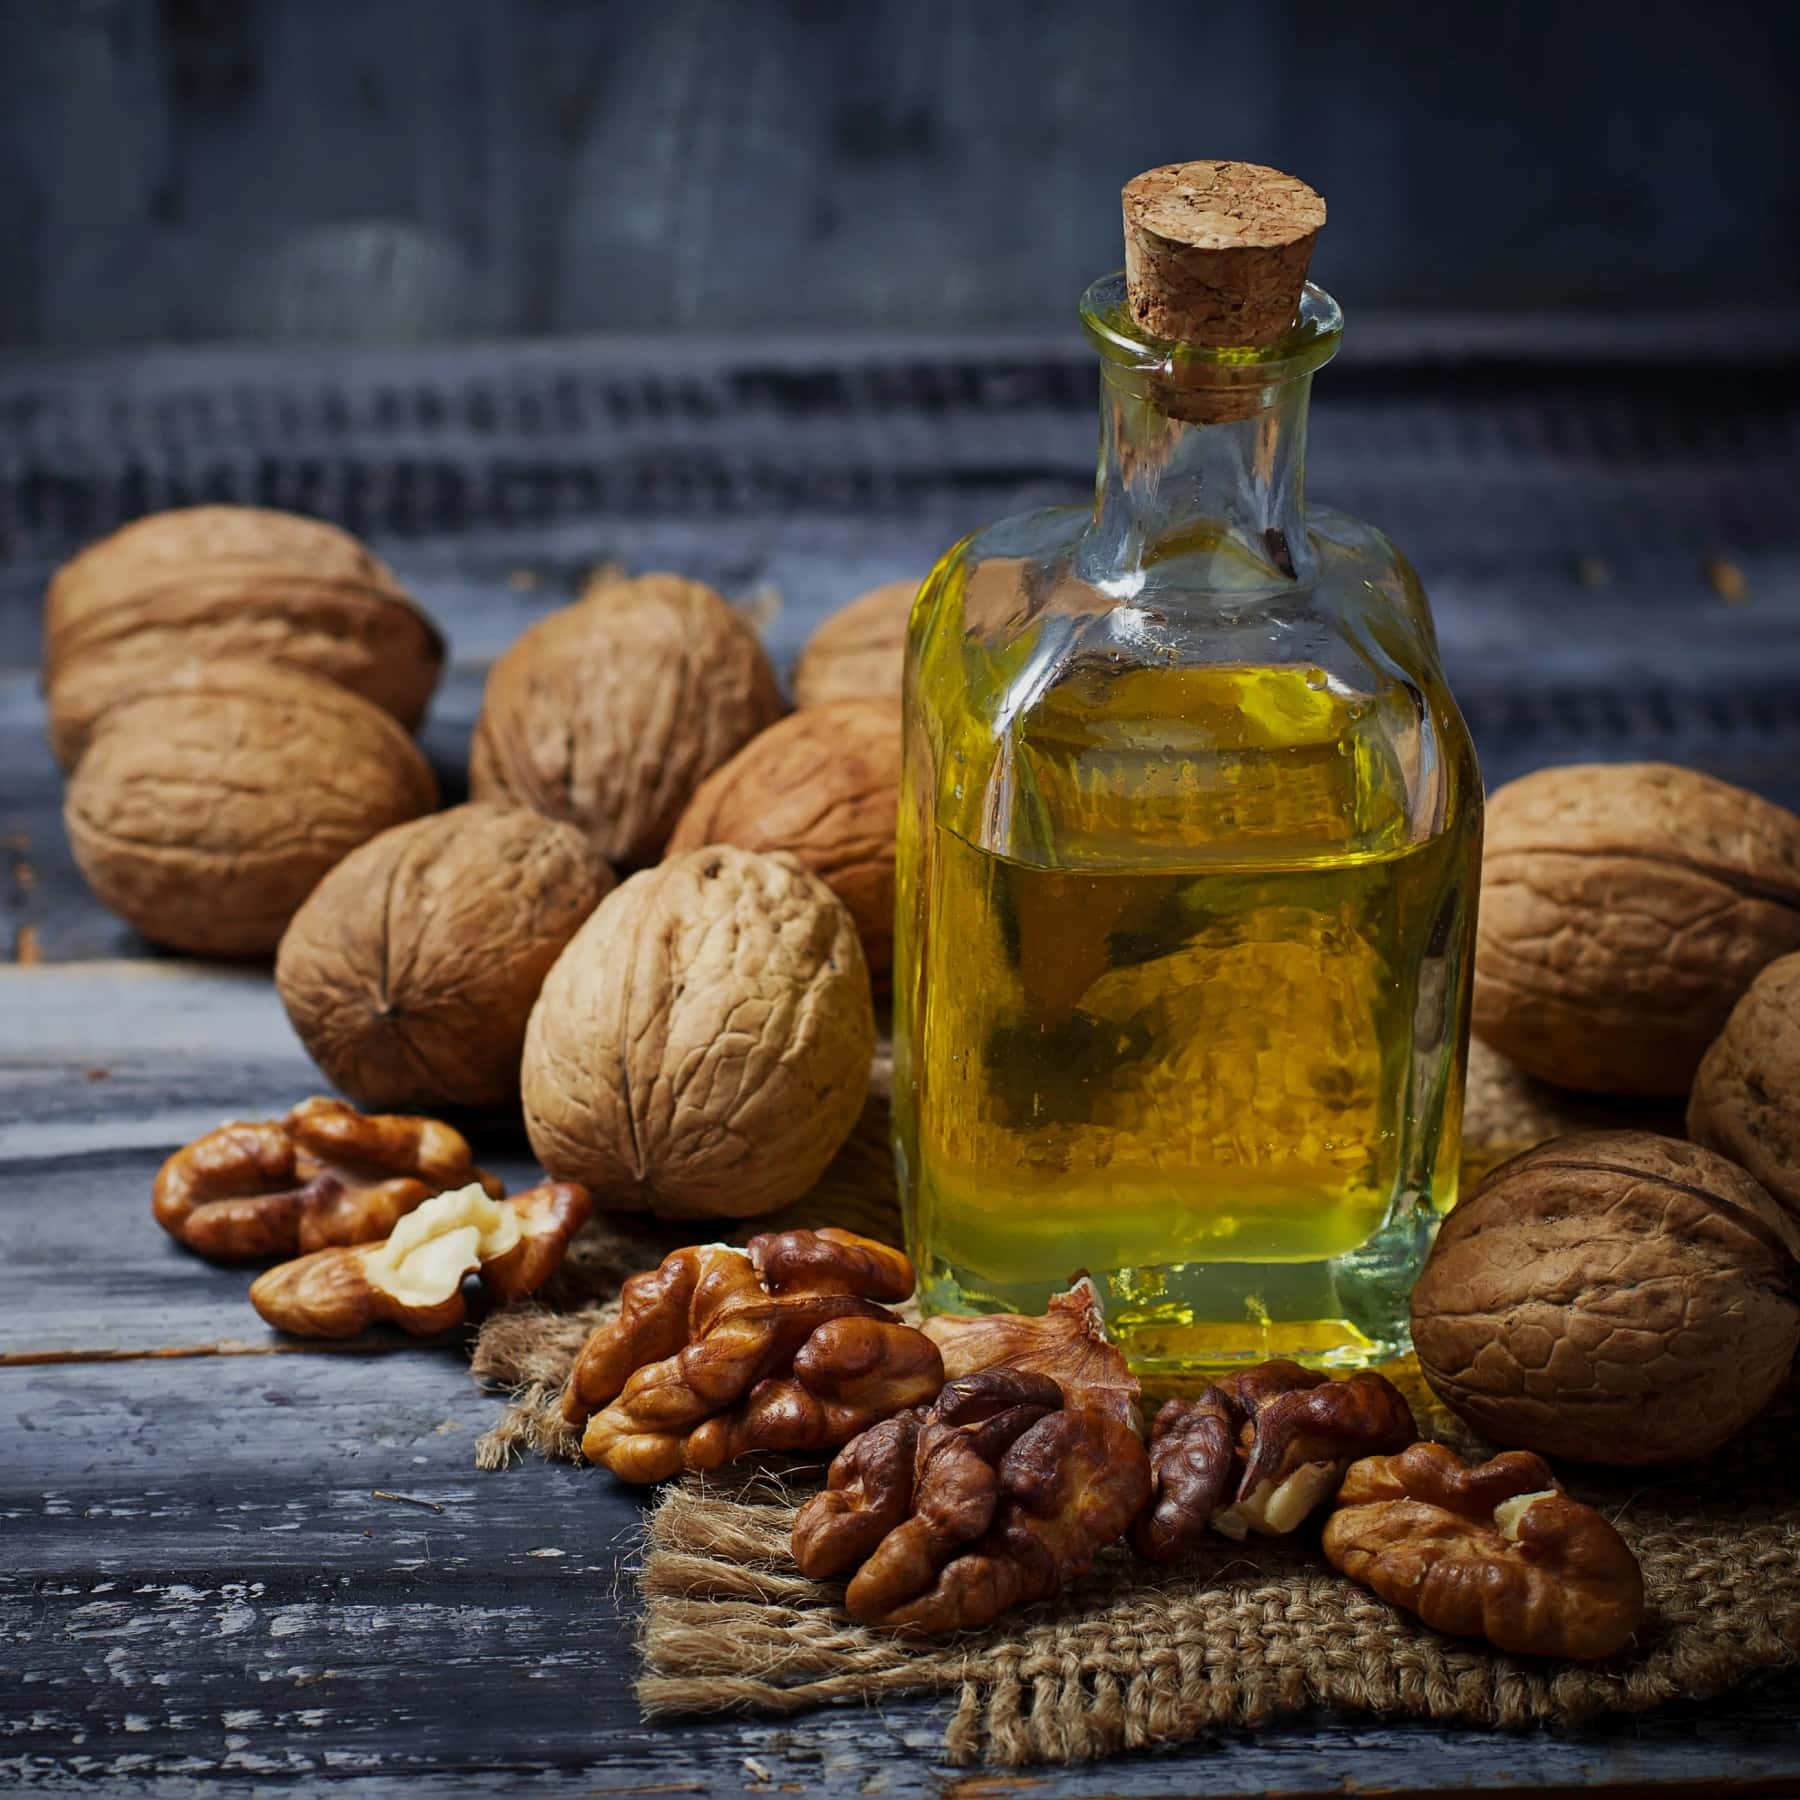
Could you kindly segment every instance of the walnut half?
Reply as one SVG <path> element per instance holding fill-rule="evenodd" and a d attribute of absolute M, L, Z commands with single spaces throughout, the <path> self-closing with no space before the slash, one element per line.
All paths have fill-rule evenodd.
<path fill-rule="evenodd" d="M 1152 1504 L 1136 1528 L 1136 1546 L 1149 1561 L 1170 1562 L 1199 1544 L 1208 1529 L 1240 1541 L 1250 1533 L 1282 1535 L 1292 1531 L 1335 1491 L 1344 1470 L 1356 1456 L 1400 1448 L 1417 1438 L 1416 1424 L 1406 1399 L 1381 1375 L 1366 1371 L 1339 1382 L 1279 1358 L 1227 1376 L 1195 1397 L 1170 1399 L 1156 1417 L 1149 1453 L 1156 1486 Z"/>
<path fill-rule="evenodd" d="M 1601 1513 L 1559 1492 L 1544 1461 L 1531 1452 L 1508 1452 L 1471 1467 L 1445 1446 L 1421 1442 L 1396 1455 L 1363 1459 L 1349 1469 L 1324 1532 L 1324 1552 L 1334 1567 L 1435 1629 L 1454 1635 L 1481 1636 L 1504 1651 L 1598 1661 L 1622 1650 L 1643 1620 L 1644 1592 L 1641 1570 L 1629 1547 Z"/>
<path fill-rule="evenodd" d="M 484 1287 L 497 1299 L 515 1299 L 535 1291 L 560 1264 L 568 1244 L 590 1213 L 587 1190 L 573 1184 L 547 1183 L 505 1201 L 493 1199 L 476 1183 L 436 1196 L 402 1218 L 386 1240 L 378 1244 L 323 1249 L 268 1270 L 251 1286 L 250 1301 L 268 1324 L 294 1335 L 331 1338 L 352 1337 L 376 1323 L 391 1323 L 413 1336 L 432 1335 L 461 1324 L 466 1316 L 463 1279 L 478 1272 Z"/>
<path fill-rule="evenodd" d="M 1123 1535 L 1150 1495 L 1150 1466 L 1133 1429 L 1101 1411 L 1067 1406 L 1057 1382 L 1043 1374 L 994 1366 L 947 1383 L 934 1405 L 901 1414 L 859 1435 L 834 1459 L 826 1489 L 805 1502 L 796 1517 L 791 1546 L 801 1572 L 820 1580 L 851 1573 L 844 1603 L 853 1618 L 908 1634 L 933 1634 L 984 1627 L 1012 1607 L 1048 1598 L 1091 1567 L 1100 1550 Z"/>
<path fill-rule="evenodd" d="M 592 1332 L 572 1371 L 561 1403 L 566 1421 L 583 1427 L 583 1454 L 624 1480 L 648 1484 L 688 1470 L 705 1472 L 754 1451 L 803 1453 L 835 1448 L 880 1419 L 934 1397 L 943 1382 L 942 1359 L 931 1341 L 879 1303 L 909 1296 L 915 1272 L 902 1251 L 846 1231 L 829 1229 L 758 1235 L 745 1251 L 723 1244 L 690 1246 L 624 1283 L 619 1314 Z"/>
<path fill-rule="evenodd" d="M 341 1100 L 317 1096 L 297 1105 L 281 1120 L 228 1122 L 168 1157 L 154 1180 L 152 1202 L 156 1222 L 188 1248 L 215 1261 L 248 1261 L 382 1239 L 411 1211 L 433 1195 L 474 1182 L 496 1199 L 505 1189 L 474 1166 L 470 1146 L 460 1133 L 438 1120 L 411 1115 L 366 1115 Z"/>

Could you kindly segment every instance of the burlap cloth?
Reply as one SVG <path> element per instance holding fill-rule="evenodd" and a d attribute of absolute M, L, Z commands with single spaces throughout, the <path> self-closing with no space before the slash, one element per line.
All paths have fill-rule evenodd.
<path fill-rule="evenodd" d="M 818 1469 L 671 1484 L 652 1503 L 636 1575 L 642 1596 L 640 1702 L 649 1717 L 745 1712 L 788 1713 L 830 1702 L 935 1692 L 955 1695 L 944 1741 L 949 1760 L 1010 1765 L 1083 1760 L 1123 1749 L 1178 1743 L 1213 1729 L 1258 1725 L 1313 1706 L 1492 1727 L 1561 1723 L 1706 1696 L 1800 1655 L 1800 1545 L 1791 1449 L 1797 1414 L 1791 1404 L 1759 1423 L 1708 1465 L 1665 1471 L 1562 1471 L 1567 1487 L 1611 1516 L 1644 1565 L 1650 1615 L 1631 1652 L 1599 1667 L 1537 1662 L 1438 1636 L 1333 1572 L 1318 1555 L 1316 1526 L 1285 1540 L 1220 1543 L 1172 1570 L 1155 1570 L 1117 1549 L 1078 1587 L 985 1633 L 936 1644 L 909 1643 L 852 1624 L 838 1607 L 839 1590 L 798 1577 L 788 1557 L 788 1527 Z M 491 1316 L 477 1341 L 475 1373 L 515 1391 L 507 1414 L 478 1446 L 479 1465 L 497 1469 L 523 1448 L 579 1460 L 555 1399 L 575 1352 L 627 1273 L 652 1264 L 682 1237 L 610 1220 L 589 1228 L 542 1302 Z M 1561 1128 L 1604 1122 L 1679 1129 L 1670 1120 L 1568 1102 L 1479 1055 L 1472 1067 L 1464 1165 L 1476 1172 Z M 815 1192 L 786 1213 L 752 1226 L 837 1223 L 897 1241 L 899 1224 L 887 1149 L 885 1098 L 879 1083 L 859 1128 Z M 1469 1451 L 1481 1448 L 1405 1369 L 1396 1372 L 1432 1433 Z"/>

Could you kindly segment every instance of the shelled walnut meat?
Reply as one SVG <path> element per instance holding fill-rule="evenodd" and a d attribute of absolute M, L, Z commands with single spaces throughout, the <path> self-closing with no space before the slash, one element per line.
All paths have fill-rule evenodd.
<path fill-rule="evenodd" d="M 97 719 L 112 703 L 153 686 L 160 668 L 173 663 L 243 658 L 281 663 L 329 678 L 389 713 L 408 731 L 418 726 L 435 687 L 444 657 L 443 637 L 383 563 L 347 533 L 318 520 L 263 508 L 211 505 L 160 512 L 128 525 L 87 548 L 57 571 L 46 600 L 44 670 L 52 748 L 65 770 L 77 762 Z"/>
<path fill-rule="evenodd" d="M 1622 1651 L 1642 1622 L 1645 1596 L 1641 1570 L 1630 1549 L 1603 1515 L 1559 1492 L 1544 1461 L 1529 1452 L 1509 1452 L 1470 1468 L 1445 1446 L 1418 1442 L 1397 1455 L 1372 1457 L 1352 1465 L 1344 1480 L 1322 1538 L 1331 1565 L 1441 1632 L 1482 1637 L 1506 1652 L 1597 1660 Z"/>
<path fill-rule="evenodd" d="M 1108 1338 L 1099 1299 L 1091 1279 L 1083 1275 L 1066 1292 L 1049 1298 L 1044 1314 L 939 1315 L 925 1319 L 921 1328 L 941 1350 L 947 1379 L 956 1379 L 997 1366 L 1055 1379 L 1069 1406 L 1097 1411 L 1137 1431 L 1142 1426 L 1138 1407 L 1141 1389 L 1122 1352 Z"/>
<path fill-rule="evenodd" d="M 65 794 L 64 817 L 74 858 L 101 901 L 153 942 L 202 955 L 255 957 L 274 950 L 291 917 L 324 875 L 349 852 L 386 829 L 429 811 L 438 803 L 435 779 L 416 746 L 389 714 L 323 677 L 255 662 L 222 662 L 173 671 L 158 688 L 112 706 L 100 721 Z"/>
<path fill-rule="evenodd" d="M 320 1250 L 265 1271 L 251 1286 L 251 1303 L 269 1325 L 294 1335 L 331 1339 L 354 1337 L 374 1324 L 391 1324 L 414 1336 L 434 1335 L 462 1324 L 467 1314 L 463 1281 L 475 1273 L 492 1299 L 506 1301 L 530 1295 L 553 1274 L 589 1212 L 588 1195 L 576 1184 L 546 1183 L 504 1200 L 493 1199 L 477 1183 L 437 1195 L 405 1215 L 382 1243 Z"/>
<path fill-rule="evenodd" d="M 906 643 L 911 610 L 920 582 L 900 579 L 870 590 L 829 616 L 811 635 L 797 663 L 793 683 L 796 705 L 806 708 L 847 699 L 901 699 Z"/>
<path fill-rule="evenodd" d="M 1800 1225 L 1743 1169 L 1702 1147 L 1640 1132 L 1592 1132 L 1556 1138 L 1504 1164 L 1445 1219 L 1413 1294 L 1412 1335 L 1423 1374 L 1446 1405 L 1495 1442 L 1573 1459 L 1626 1465 L 1674 1463 L 1702 1458 L 1726 1442 L 1785 1388 L 1800 1335 L 1796 1280 Z"/>
<path fill-rule="evenodd" d="M 1650 763 L 1544 769 L 1498 789 L 1488 800 L 1473 1012 L 1474 1033 L 1533 1076 L 1569 1088 L 1645 1096 L 1685 1096 L 1703 1055 L 1751 980 L 1769 961 L 1800 949 L 1800 817 L 1751 793 L 1690 770 Z"/>
<path fill-rule="evenodd" d="M 1233 1539 L 1290 1533 L 1336 1491 L 1344 1471 L 1356 1457 L 1405 1448 L 1419 1435 L 1406 1399 L 1383 1376 L 1368 1370 L 1339 1381 L 1279 1358 L 1226 1376 L 1194 1397 L 1168 1399 L 1156 1418 L 1149 1453 L 1154 1485 L 1151 1504 L 1136 1525 L 1136 1546 L 1149 1561 L 1170 1562 L 1201 1544 L 1208 1529 Z"/>
<path fill-rule="evenodd" d="M 866 1097 L 875 1037 L 869 981 L 851 917 L 827 887 L 793 860 L 720 846 L 681 855 L 631 878 L 605 899 L 564 949 L 543 985 L 527 1029 L 521 1076 L 526 1123 L 535 1153 L 553 1175 L 587 1184 L 602 1210 L 649 1210 L 667 1218 L 753 1217 L 795 1199 L 813 1185 L 854 1125 Z"/>
<path fill-rule="evenodd" d="M 881 1305 L 908 1297 L 915 1275 L 904 1253 L 849 1232 L 829 1229 L 755 1236 L 746 1250 L 719 1244 L 688 1247 L 623 1284 L 619 1316 L 595 1330 L 578 1357 L 563 1395 L 563 1417 L 583 1429 L 584 1455 L 626 1481 L 649 1484 L 685 1470 L 709 1471 L 750 1453 L 800 1453 L 835 1448 L 875 1421 L 934 1396 L 943 1382 L 941 1359 L 932 1342 Z"/>
<path fill-rule="evenodd" d="M 405 1215 L 439 1192 L 473 1183 L 494 1199 L 505 1193 L 500 1183 L 473 1166 L 471 1148 L 461 1134 L 439 1121 L 422 1117 L 365 1115 L 338 1099 L 316 1097 L 298 1104 L 281 1120 L 228 1122 L 168 1157 L 153 1183 L 152 1210 L 157 1222 L 183 1245 L 215 1261 L 246 1261 L 384 1239 Z"/>
<path fill-rule="evenodd" d="M 629 868 L 654 863 L 698 784 L 782 713 L 782 701 L 772 669 L 752 627 L 709 587 L 668 574 L 596 584 L 583 599 L 536 622 L 497 660 L 489 675 L 470 757 L 473 798 L 522 805 L 581 828 L 602 857 Z"/>
<path fill-rule="evenodd" d="M 392 828 L 349 854 L 313 890 L 282 936 L 275 979 L 290 1021 L 316 1063 L 340 1089 L 364 1105 L 498 1108 L 516 1102 L 526 1022 L 546 974 L 569 939 L 614 884 L 612 873 L 580 831 L 528 810 L 472 803 Z"/>
<path fill-rule="evenodd" d="M 827 1487 L 800 1507 L 793 1529 L 792 1552 L 801 1572 L 817 1580 L 850 1575 L 844 1603 L 854 1619 L 909 1634 L 935 1634 L 983 1627 L 1011 1608 L 1048 1598 L 1091 1568 L 1100 1550 L 1121 1538 L 1150 1496 L 1150 1470 L 1142 1443 L 1132 1428 L 1101 1412 L 1067 1405 L 1056 1381 L 1042 1374 L 995 1366 L 947 1383 L 933 1404 L 905 1411 L 855 1437 L 832 1462 Z"/>
<path fill-rule="evenodd" d="M 1737 1162 L 1800 1223 L 1800 953 L 1771 962 L 1751 985 L 1704 1058 L 1694 1084 L 1687 1113 L 1687 1134 L 1695 1141 Z"/>
<path fill-rule="evenodd" d="M 901 758 L 901 711 L 898 701 L 866 699 L 832 702 L 803 710 L 770 726 L 700 785 L 676 826 L 668 846 L 670 855 L 720 842 L 764 852 L 786 852 L 826 883 L 852 913 L 872 977 L 884 979 L 891 965 L 895 902 L 895 845 Z"/>

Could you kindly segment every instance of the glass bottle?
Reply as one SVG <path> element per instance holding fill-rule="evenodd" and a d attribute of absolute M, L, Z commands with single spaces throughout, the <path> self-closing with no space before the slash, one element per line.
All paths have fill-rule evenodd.
<path fill-rule="evenodd" d="M 895 983 L 895 1140 L 910 1247 L 927 1311 L 1035 1310 L 1084 1268 L 1098 1284 L 1110 1327 L 1142 1375 L 1173 1377 L 1281 1354 L 1318 1367 L 1362 1366 L 1406 1349 L 1407 1294 L 1455 1186 L 1480 846 L 1481 788 L 1471 741 L 1444 680 L 1424 591 L 1401 553 L 1374 527 L 1305 503 L 1302 483 L 1309 383 L 1340 341 L 1339 307 L 1303 277 L 1311 239 L 1227 255 L 1179 241 L 1157 291 L 1159 238 L 1082 298 L 1081 322 L 1101 358 L 1101 444 L 1094 504 L 1004 519 L 951 548 L 920 590 L 909 647 Z M 1129 258 L 1133 189 L 1157 176 L 1297 183 L 1245 165 L 1184 164 L 1126 188 Z M 1150 337 L 1138 316 L 1196 322 L 1181 342 Z"/>

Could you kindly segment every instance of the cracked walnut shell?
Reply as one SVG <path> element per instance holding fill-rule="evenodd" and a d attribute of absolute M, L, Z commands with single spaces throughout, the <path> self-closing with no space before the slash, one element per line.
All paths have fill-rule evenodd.
<path fill-rule="evenodd" d="M 63 814 L 74 858 L 101 901 L 154 943 L 202 955 L 237 958 L 273 952 L 291 917 L 324 875 L 349 852 L 386 829 L 435 808 L 436 781 L 416 745 L 387 713 L 327 679 L 271 665 L 240 661 L 188 666 L 170 673 L 157 689 L 121 702 L 105 713 L 67 788 Z"/>
<path fill-rule="evenodd" d="M 597 584 L 581 600 L 534 623 L 492 666 L 471 751 L 472 797 L 524 806 L 578 826 L 607 860 L 632 868 L 655 862 L 697 786 L 783 711 L 777 682 L 754 629 L 712 589 L 670 574 Z"/>
<path fill-rule="evenodd" d="M 691 852 L 634 876 L 604 900 L 567 945 L 545 981 L 528 1024 L 521 1075 L 526 1121 L 534 1151 L 552 1175 L 585 1183 L 602 1209 L 651 1211 L 665 1218 L 755 1217 L 797 1198 L 811 1187 L 850 1132 L 866 1099 L 875 1038 L 870 986 L 852 920 L 830 890 L 791 859 L 722 846 Z"/>
<path fill-rule="evenodd" d="M 1532 1075 L 1557 1085 L 1589 1091 L 1649 1096 L 1685 1096 L 1704 1053 L 1751 980 L 1770 960 L 1800 949 L 1800 817 L 1749 792 L 1690 770 L 1648 763 L 1550 768 L 1505 785 L 1488 799 L 1473 1008 L 1475 1035 Z"/>
<path fill-rule="evenodd" d="M 722 842 L 757 851 L 790 853 L 839 897 L 854 918 L 872 978 L 885 979 L 891 964 L 894 923 L 896 833 L 901 765 L 902 717 L 898 700 L 844 700 L 803 710 L 767 728 L 699 786 L 669 841 L 669 854 Z"/>
<path fill-rule="evenodd" d="M 436 627 L 383 564 L 353 537 L 323 521 L 270 509 L 210 504 L 161 512 L 135 521 L 85 549 L 56 572 L 46 599 L 44 672 L 52 748 L 61 767 L 73 767 L 106 707 L 145 688 L 161 664 L 243 658 L 281 663 L 327 677 L 389 713 L 408 731 L 419 725 L 442 669 L 444 642 Z"/>
<path fill-rule="evenodd" d="M 984 1627 L 1009 1608 L 1048 1598 L 1089 1570 L 1101 1549 L 1121 1537 L 1150 1495 L 1150 1473 L 1143 1445 L 1131 1427 L 1096 1411 L 1066 1406 L 1056 1381 L 1043 1374 L 995 1366 L 947 1383 L 932 1405 L 906 1411 L 854 1438 L 833 1462 L 826 1487 L 798 1509 L 791 1546 L 800 1571 L 816 1580 L 851 1574 L 844 1601 L 853 1619 L 909 1634 L 933 1634 Z"/>
<path fill-rule="evenodd" d="M 505 1189 L 475 1166 L 463 1135 L 434 1118 L 365 1115 L 340 1100 L 318 1096 L 293 1107 L 283 1120 L 229 1122 L 169 1156 L 153 1183 L 152 1207 L 157 1223 L 188 1248 L 215 1261 L 245 1261 L 383 1239 L 405 1215 L 436 1193 L 473 1182 L 497 1199 Z"/>
<path fill-rule="evenodd" d="M 831 1227 L 756 1236 L 744 1251 L 723 1244 L 686 1247 L 624 1283 L 618 1316 L 594 1330 L 578 1357 L 563 1394 L 563 1417 L 583 1429 L 583 1454 L 628 1482 L 651 1483 L 686 1470 L 709 1471 L 750 1452 L 799 1453 L 837 1447 L 876 1420 L 935 1395 L 942 1383 L 942 1360 L 928 1338 L 898 1320 L 880 1301 L 905 1299 L 915 1276 L 903 1252 Z"/>
<path fill-rule="evenodd" d="M 1800 953 L 1778 959 L 1763 970 L 1740 1000 L 1702 1062 L 1689 1102 L 1686 1131 L 1693 1140 L 1739 1163 L 1800 1223 Z"/>
<path fill-rule="evenodd" d="M 290 1021 L 316 1063 L 335 1085 L 363 1105 L 498 1108 L 516 1103 L 526 1023 L 547 972 L 578 927 L 614 884 L 611 871 L 579 831 L 527 810 L 474 803 L 386 830 L 347 856 L 314 889 L 281 937 L 275 979 Z"/>
<path fill-rule="evenodd" d="M 800 654 L 792 683 L 797 706 L 807 708 L 847 699 L 901 699 L 906 645 L 912 607 L 921 583 L 915 580 L 899 580 L 871 589 L 830 615 L 816 628 Z"/>
<path fill-rule="evenodd" d="M 1502 1165 L 1445 1219 L 1412 1296 L 1412 1334 L 1422 1373 L 1450 1408 L 1493 1441 L 1578 1460 L 1626 1465 L 1676 1463 L 1703 1457 L 1727 1441 L 1784 1389 L 1800 1336 L 1796 1275 L 1800 1227 L 1744 1170 L 1702 1147 L 1642 1132 L 1589 1132 L 1556 1138 Z"/>
<path fill-rule="evenodd" d="M 1137 1523 L 1135 1537 L 1140 1553 L 1153 1562 L 1170 1562 L 1200 1544 L 1209 1529 L 1241 1542 L 1249 1532 L 1281 1536 L 1294 1530 L 1335 1491 L 1348 1463 L 1367 1454 L 1401 1449 L 1417 1437 L 1416 1423 L 1406 1399 L 1383 1376 L 1368 1370 L 1339 1381 L 1278 1358 L 1225 1376 L 1193 1398 L 1171 1398 L 1157 1414 L 1149 1453 L 1154 1486 L 1151 1505 Z"/>
<path fill-rule="evenodd" d="M 1323 1533 L 1324 1552 L 1334 1567 L 1441 1632 L 1481 1637 L 1507 1652 L 1598 1661 L 1622 1651 L 1643 1620 L 1644 1590 L 1641 1569 L 1628 1546 L 1602 1514 L 1558 1491 L 1547 1465 L 1534 1454 L 1514 1451 L 1470 1468 L 1445 1446 L 1418 1442 L 1397 1455 L 1366 1458 L 1349 1469 Z"/>
<path fill-rule="evenodd" d="M 547 1183 L 500 1201 L 475 1183 L 434 1197 L 405 1215 L 381 1244 L 322 1249 L 264 1272 L 251 1286 L 250 1302 L 269 1325 L 294 1335 L 332 1339 L 351 1337 L 380 1322 L 395 1325 L 412 1336 L 431 1336 L 462 1324 L 466 1316 L 463 1280 L 474 1273 L 494 1300 L 512 1300 L 532 1294 L 559 1267 L 568 1245 L 590 1213 L 587 1195 L 578 1185 Z"/>

